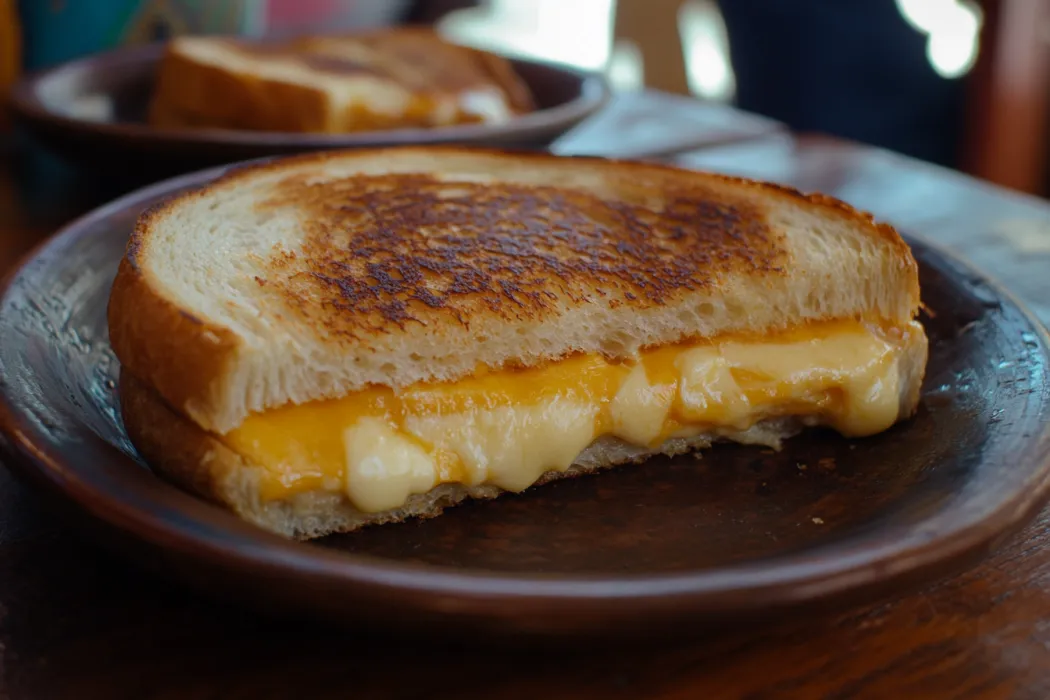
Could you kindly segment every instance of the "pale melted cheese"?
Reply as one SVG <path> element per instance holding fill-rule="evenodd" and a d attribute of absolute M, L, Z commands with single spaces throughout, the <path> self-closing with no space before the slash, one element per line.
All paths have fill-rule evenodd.
<path fill-rule="evenodd" d="M 671 437 L 740 432 L 763 420 L 780 416 L 810 417 L 853 437 L 881 432 L 898 420 L 900 397 L 899 360 L 907 333 L 922 333 L 918 327 L 890 333 L 855 322 L 818 326 L 771 338 L 704 341 L 647 350 L 632 362 L 610 362 L 597 355 L 580 355 L 537 368 L 488 372 L 454 383 L 413 386 L 399 393 L 380 386 L 340 399 L 286 407 L 254 415 L 222 439 L 235 451 L 263 467 L 262 492 L 265 499 L 279 499 L 307 490 L 343 491 L 360 511 L 377 512 L 402 506 L 411 495 L 425 493 L 441 483 L 492 484 L 515 492 L 527 488 L 546 472 L 566 470 L 583 450 L 601 436 L 613 436 L 637 446 L 654 447 Z"/>

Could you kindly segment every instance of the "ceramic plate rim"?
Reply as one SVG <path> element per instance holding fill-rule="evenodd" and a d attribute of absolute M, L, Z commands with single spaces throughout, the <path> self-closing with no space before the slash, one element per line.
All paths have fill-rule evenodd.
<path fill-rule="evenodd" d="M 88 131 L 105 137 L 124 136 L 170 145 L 187 144 L 199 145 L 296 148 L 307 149 L 350 147 L 400 143 L 469 142 L 544 133 L 564 124 L 574 124 L 598 111 L 610 101 L 612 92 L 607 80 L 599 73 L 553 62 L 508 56 L 512 63 L 542 68 L 572 75 L 581 81 L 581 94 L 572 100 L 522 115 L 503 124 L 487 125 L 469 124 L 430 128 L 411 128 L 332 134 L 308 134 L 288 132 L 234 130 L 187 130 L 153 127 L 138 121 L 96 121 L 62 113 L 50 107 L 39 93 L 46 82 L 68 74 L 89 72 L 110 61 L 133 66 L 158 61 L 164 45 L 155 43 L 141 46 L 113 49 L 30 72 L 20 78 L 10 89 L 10 102 L 14 113 L 26 121 L 44 123 L 67 130 Z"/>

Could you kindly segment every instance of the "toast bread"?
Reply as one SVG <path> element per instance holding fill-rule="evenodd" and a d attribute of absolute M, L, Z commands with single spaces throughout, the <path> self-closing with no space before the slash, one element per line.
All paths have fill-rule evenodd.
<path fill-rule="evenodd" d="M 161 128 L 216 128 L 292 132 L 339 133 L 412 127 L 423 128 L 468 123 L 499 123 L 535 108 L 530 91 L 506 59 L 487 52 L 448 43 L 428 29 L 400 28 L 358 35 L 302 37 L 282 42 L 254 42 L 242 39 L 211 37 L 181 37 L 169 42 L 162 59 L 149 112 L 150 123 Z"/>
<path fill-rule="evenodd" d="M 362 513 L 336 492 L 303 493 L 277 502 L 259 498 L 259 468 L 218 439 L 250 415 L 277 407 L 345 396 L 374 385 L 401 388 L 421 382 L 449 382 L 486 370 L 544 365 L 583 352 L 623 360 L 646 348 L 727 335 L 762 335 L 827 321 L 854 320 L 902 328 L 918 315 L 918 270 L 907 246 L 893 229 L 836 200 L 763 183 L 657 165 L 444 147 L 426 147 L 312 154 L 234 170 L 208 186 L 162 203 L 140 216 L 115 280 L 108 313 L 112 346 L 122 365 L 121 392 L 126 427 L 136 447 L 161 473 L 272 531 L 303 539 L 411 516 L 430 516 L 465 498 L 492 498 L 502 491 L 493 485 L 444 484 L 411 498 L 401 509 Z M 804 418 L 767 420 L 746 429 L 696 435 L 643 449 L 612 438 L 599 438 L 566 471 L 545 473 L 539 483 L 661 454 L 676 454 L 722 439 L 773 445 L 813 421 Z M 917 405 L 927 352 L 925 335 L 909 336 L 900 360 L 900 416 L 909 416 Z"/>
<path fill-rule="evenodd" d="M 479 367 L 530 366 L 580 352 L 625 358 L 643 347 L 732 333 L 763 334 L 812 322 L 855 318 L 902 326 L 917 315 L 919 294 L 916 263 L 896 231 L 839 202 L 767 184 L 649 164 L 437 147 L 313 154 L 233 171 L 208 186 L 158 205 L 139 217 L 114 284 L 108 315 L 113 346 L 123 365 L 205 429 L 225 433 L 251 413 L 291 403 L 338 397 L 374 384 L 400 388 L 422 381 L 452 381 L 472 374 Z"/>

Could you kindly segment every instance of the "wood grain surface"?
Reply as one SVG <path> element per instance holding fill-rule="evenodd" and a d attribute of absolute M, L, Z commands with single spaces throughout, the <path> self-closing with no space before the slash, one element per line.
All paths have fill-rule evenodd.
<path fill-rule="evenodd" d="M 90 546 L 46 512 L 36 498 L 0 468 L 0 698 L 281 698 L 285 697 L 570 698 L 1010 698 L 1044 700 L 1050 696 L 1050 513 L 1046 513 L 977 568 L 915 594 L 849 612 L 782 624 L 757 624 L 712 633 L 707 641 L 686 647 L 594 652 L 582 648 L 577 654 L 503 653 L 414 645 L 411 640 L 378 640 L 349 631 L 275 621 L 201 599 Z M 749 174 L 832 194 L 874 211 L 912 233 L 968 256 L 1050 320 L 1050 205 L 881 151 L 827 139 L 775 137 L 679 155 L 682 164 Z M 92 190 L 14 176 L 16 161 L 8 154 L 0 158 L 0 262 L 5 268 L 62 218 L 91 203 Z"/>

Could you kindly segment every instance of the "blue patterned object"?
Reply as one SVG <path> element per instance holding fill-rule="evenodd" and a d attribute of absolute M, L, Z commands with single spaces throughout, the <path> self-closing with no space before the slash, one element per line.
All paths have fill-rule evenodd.
<path fill-rule="evenodd" d="M 263 20 L 266 7 L 265 0 L 19 0 L 18 9 L 23 35 L 23 59 L 26 69 L 42 68 L 93 53 L 122 46 L 141 44 L 179 34 L 196 33 L 227 33 L 236 34 L 255 33 Z"/>

